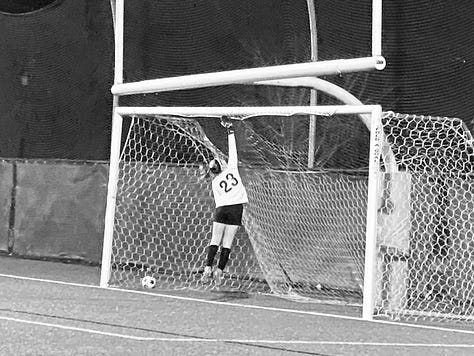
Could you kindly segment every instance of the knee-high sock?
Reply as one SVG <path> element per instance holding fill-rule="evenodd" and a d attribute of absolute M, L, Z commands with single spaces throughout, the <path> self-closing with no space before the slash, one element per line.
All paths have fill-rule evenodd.
<path fill-rule="evenodd" d="M 229 259 L 230 252 L 230 248 L 222 248 L 221 251 L 218 266 L 219 269 L 224 270 L 225 267 Z"/>
<path fill-rule="evenodd" d="M 216 245 L 209 245 L 208 248 L 208 252 L 207 257 L 206 266 L 212 266 L 214 262 L 215 256 L 218 250 L 218 246 Z"/>

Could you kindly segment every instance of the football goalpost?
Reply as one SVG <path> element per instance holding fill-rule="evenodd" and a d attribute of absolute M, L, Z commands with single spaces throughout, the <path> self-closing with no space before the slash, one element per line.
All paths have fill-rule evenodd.
<path fill-rule="evenodd" d="M 244 214 L 244 228 L 236 237 L 223 285 L 231 290 L 271 293 L 291 299 L 362 305 L 364 319 L 382 316 L 415 320 L 472 320 L 474 316 L 473 239 L 474 153 L 472 135 L 460 119 L 382 112 L 380 105 L 363 105 L 347 92 L 312 76 L 384 69 L 385 61 L 381 55 L 381 0 L 373 1 L 373 44 L 371 57 L 237 70 L 149 80 L 122 84 L 123 59 L 123 0 L 113 0 L 116 48 L 113 121 L 108 192 L 100 286 L 138 287 L 144 275 L 153 275 L 161 288 L 210 289 L 200 283 L 207 245 L 210 240 L 213 205 L 209 183 L 201 178 L 202 169 L 212 157 L 226 158 L 225 149 L 212 140 L 204 128 L 209 120 L 217 120 L 223 115 L 231 116 L 236 125 L 242 176 L 250 198 Z M 347 105 L 311 106 L 216 107 L 153 107 L 119 106 L 119 96 L 208 87 L 229 84 L 250 84 L 306 87 L 325 91 Z M 308 157 L 316 148 L 307 146 L 313 117 L 338 129 L 344 127 L 362 132 L 361 139 L 369 149 L 356 155 L 360 162 L 355 163 L 352 154 L 361 147 L 355 146 L 342 149 L 344 142 L 320 141 L 327 146 L 326 154 L 315 155 L 320 168 L 308 168 Z"/>

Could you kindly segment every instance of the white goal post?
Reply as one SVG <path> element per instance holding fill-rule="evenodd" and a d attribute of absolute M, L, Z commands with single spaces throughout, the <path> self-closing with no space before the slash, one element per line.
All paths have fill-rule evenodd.
<path fill-rule="evenodd" d="M 115 84 L 112 88 L 112 94 L 117 95 L 126 95 L 163 92 L 167 91 L 193 89 L 214 86 L 237 84 L 247 84 L 260 81 L 315 76 L 338 74 L 374 70 L 384 70 L 386 63 L 385 58 L 381 56 L 371 57 L 331 60 L 318 62 L 302 63 L 234 70 L 211 73 L 206 73 L 159 79 L 146 80 L 138 82 L 119 84 Z"/>
<path fill-rule="evenodd" d="M 217 144 L 220 135 L 205 125 L 227 114 L 235 120 L 251 159 L 246 159 L 242 178 L 248 183 L 250 204 L 244 215 L 245 236 L 236 238 L 236 255 L 225 271 L 225 286 L 251 292 L 269 292 L 290 299 L 362 304 L 362 317 L 367 320 L 377 317 L 410 320 L 473 321 L 474 317 L 474 202 L 474 139 L 462 119 L 384 112 L 379 105 L 364 105 L 349 93 L 315 76 L 384 69 L 386 64 L 381 52 L 382 0 L 372 0 L 372 54 L 368 57 L 233 70 L 123 83 L 124 0 L 111 0 L 115 30 L 115 54 L 114 103 L 109 177 L 100 287 L 115 285 L 137 288 L 137 281 L 149 274 L 157 276 L 159 286 L 166 289 L 204 289 L 199 282 L 212 219 L 209 185 L 201 182 L 199 172 L 211 156 L 226 157 Z M 263 85 L 316 89 L 336 98 L 345 105 L 323 106 L 161 107 L 119 106 L 120 96 L 219 86 L 228 84 Z M 312 141 L 316 115 L 323 131 L 317 136 L 319 147 Z M 317 164 L 313 167 L 314 154 L 320 147 Z M 356 137 L 349 147 L 345 136 Z M 308 164 L 301 164 L 304 157 L 308 157 Z"/>
<path fill-rule="evenodd" d="M 371 56 L 364 57 L 303 63 L 228 71 L 217 73 L 206 73 L 175 77 L 140 81 L 131 83 L 123 83 L 124 55 L 124 25 L 125 15 L 124 8 L 125 0 L 110 0 L 113 15 L 115 48 L 114 84 L 111 91 L 116 96 L 189 89 L 232 84 L 247 84 L 259 81 L 315 76 L 340 74 L 352 72 L 376 70 L 383 70 L 386 65 L 386 61 L 382 54 L 382 34 L 383 0 L 372 0 L 371 29 Z M 308 11 L 315 11 L 313 0 L 308 0 Z M 314 14 L 309 13 L 309 19 L 310 25 L 314 26 L 312 18 Z M 317 35 L 315 27 L 310 33 L 313 38 Z"/>
<path fill-rule="evenodd" d="M 157 277 L 159 289 L 206 289 L 199 283 L 212 224 L 212 202 L 208 180 L 201 180 L 201 168 L 215 155 L 225 159 L 225 155 L 209 137 L 222 134 L 211 130 L 221 115 L 233 116 L 241 147 L 242 177 L 248 189 L 249 203 L 244 215 L 244 232 L 235 242 L 232 259 L 225 274 L 225 287 L 247 292 L 270 292 L 284 298 L 323 301 L 327 303 L 362 303 L 364 320 L 382 316 L 411 319 L 473 321 L 473 247 L 474 139 L 460 119 L 381 112 L 380 106 L 347 106 L 241 107 L 117 107 L 114 116 L 112 146 L 101 277 L 101 286 L 140 287 L 139 280 L 149 274 Z M 317 168 L 309 170 L 305 164 L 308 123 L 313 115 L 333 129 L 347 133 L 359 126 L 362 130 L 356 136 L 363 139 L 343 150 L 329 166 L 319 160 Z M 361 169 L 350 170 L 357 146 L 365 146 Z M 264 131 L 271 125 L 278 129 L 291 129 L 285 132 Z M 325 152 L 340 150 L 329 141 Z M 370 117 L 363 125 L 358 117 L 362 113 Z"/>
<path fill-rule="evenodd" d="M 123 117 L 128 116 L 170 116 L 187 118 L 202 117 L 218 119 L 223 115 L 229 115 L 240 121 L 250 120 L 255 117 L 264 115 L 269 116 L 273 115 L 278 116 L 311 115 L 327 116 L 355 114 L 356 115 L 365 114 L 370 116 L 372 125 L 371 129 L 374 134 L 371 135 L 368 189 L 366 221 L 364 291 L 363 318 L 372 319 L 375 300 L 376 245 L 377 189 L 378 180 L 377 173 L 379 166 L 379 160 L 382 153 L 382 132 L 380 126 L 382 110 L 380 105 L 337 105 L 335 106 L 294 106 L 272 107 L 116 107 L 113 118 L 113 127 L 107 202 L 100 287 L 108 287 L 111 276 L 114 230 L 119 172 L 120 167 Z"/>

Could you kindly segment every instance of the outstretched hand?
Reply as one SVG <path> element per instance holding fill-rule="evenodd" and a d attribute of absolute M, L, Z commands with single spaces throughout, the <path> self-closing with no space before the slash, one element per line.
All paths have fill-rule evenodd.
<path fill-rule="evenodd" d="M 206 164 L 199 164 L 199 179 L 205 179 L 209 177 L 210 176 L 209 173 L 208 165 Z"/>
<path fill-rule="evenodd" d="M 231 129 L 233 125 L 230 118 L 227 116 L 222 116 L 221 119 L 221 125 L 227 129 Z"/>

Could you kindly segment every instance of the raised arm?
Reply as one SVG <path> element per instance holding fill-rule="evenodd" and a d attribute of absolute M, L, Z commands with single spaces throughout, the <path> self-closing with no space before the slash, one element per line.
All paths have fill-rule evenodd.
<path fill-rule="evenodd" d="M 221 124 L 227 129 L 228 139 L 228 168 L 237 168 L 238 166 L 238 162 L 236 142 L 235 135 L 232 122 L 231 122 L 229 118 L 225 116 L 224 115 L 221 119 Z"/>
<path fill-rule="evenodd" d="M 228 156 L 229 154 L 228 163 L 228 167 L 231 168 L 237 168 L 238 166 L 238 161 L 236 143 L 235 134 L 232 128 L 231 128 L 229 129 L 228 130 Z"/>

